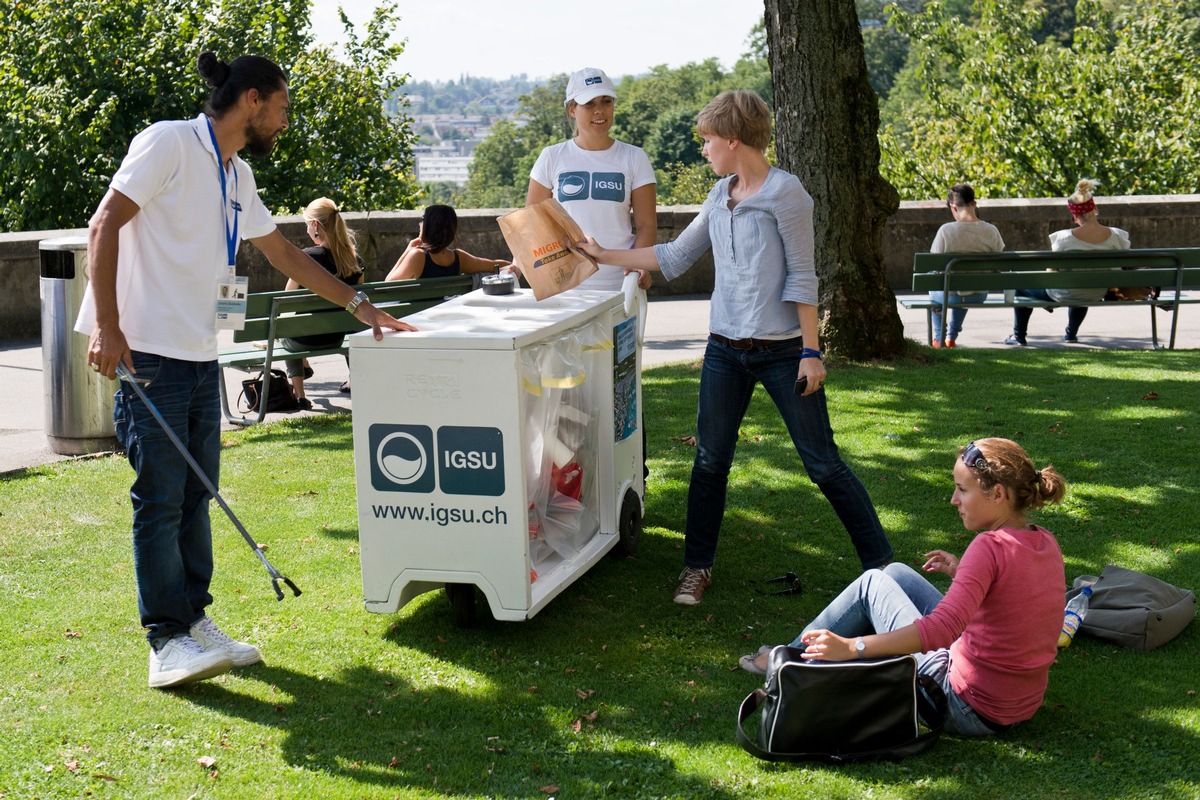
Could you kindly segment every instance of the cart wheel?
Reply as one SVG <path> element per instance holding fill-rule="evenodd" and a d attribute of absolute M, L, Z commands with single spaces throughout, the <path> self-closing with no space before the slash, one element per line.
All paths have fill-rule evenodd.
<path fill-rule="evenodd" d="M 477 592 L 474 584 L 449 583 L 444 586 L 453 609 L 456 627 L 467 628 L 476 627 L 479 622 L 477 607 Z"/>
<path fill-rule="evenodd" d="M 632 489 L 627 489 L 622 502 L 618 524 L 618 543 L 610 552 L 619 558 L 629 558 L 635 555 L 639 544 L 642 531 L 642 517 L 641 504 L 637 495 Z"/>

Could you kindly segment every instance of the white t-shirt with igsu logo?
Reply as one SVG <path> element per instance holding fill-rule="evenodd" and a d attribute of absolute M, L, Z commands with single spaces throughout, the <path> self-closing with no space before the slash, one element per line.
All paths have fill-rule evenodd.
<path fill-rule="evenodd" d="M 530 179 L 548 188 L 584 232 L 608 249 L 629 249 L 636 239 L 632 227 L 631 197 L 634 190 L 656 182 L 653 168 L 643 149 L 617 140 L 606 150 L 592 151 L 580 148 L 574 139 L 544 148 L 531 171 Z M 623 280 L 624 269 L 601 263 L 600 269 L 582 284 L 585 288 L 619 291 Z"/>

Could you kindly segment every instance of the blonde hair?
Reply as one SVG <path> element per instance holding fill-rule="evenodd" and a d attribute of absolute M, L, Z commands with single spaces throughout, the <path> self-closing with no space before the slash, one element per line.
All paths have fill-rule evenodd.
<path fill-rule="evenodd" d="M 320 197 L 309 203 L 303 214 L 306 221 L 317 221 L 321 235 L 322 245 L 328 249 L 336 267 L 336 276 L 341 280 L 363 273 L 359 265 L 354 235 L 345 224 L 337 205 L 330 198 Z"/>
<path fill-rule="evenodd" d="M 1101 184 L 1096 179 L 1084 178 L 1077 182 L 1075 193 L 1069 198 L 1072 202 L 1079 203 L 1083 203 L 1093 198 L 1094 190 Z"/>
<path fill-rule="evenodd" d="M 707 104 L 698 114 L 696 125 L 698 133 L 728 139 L 735 139 L 764 153 L 770 143 L 772 116 L 768 106 L 757 93 L 749 90 L 733 90 L 721 93 Z"/>
<path fill-rule="evenodd" d="M 972 443 L 984 459 L 968 465 L 985 492 L 998 485 L 1003 485 L 1008 489 L 1016 510 L 1037 509 L 1049 503 L 1058 503 L 1065 497 L 1066 483 L 1051 464 L 1039 469 L 1035 468 L 1030 458 L 1016 442 L 1001 438 L 984 438 Z M 960 457 L 972 446 L 959 448 Z"/>
<path fill-rule="evenodd" d="M 1081 206 L 1094 200 L 1094 191 L 1101 184 L 1096 179 L 1084 178 L 1077 182 L 1075 193 L 1068 198 L 1068 205 Z M 1097 212 L 1093 203 L 1091 209 L 1081 214 L 1076 214 L 1081 219 L 1087 219 L 1095 216 Z"/>

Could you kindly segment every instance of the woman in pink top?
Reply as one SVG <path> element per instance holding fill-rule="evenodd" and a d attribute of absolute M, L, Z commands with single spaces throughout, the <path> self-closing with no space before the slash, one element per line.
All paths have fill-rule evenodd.
<path fill-rule="evenodd" d="M 913 568 L 897 563 L 863 573 L 809 624 L 791 646 L 805 648 L 804 659 L 838 661 L 916 653 L 920 672 L 939 680 L 948 700 L 947 730 L 962 735 L 989 735 L 1032 717 L 1042 702 L 1062 623 L 1065 600 L 1065 573 L 1060 547 L 1051 532 L 1026 522 L 1026 511 L 1063 500 L 1065 482 L 1050 465 L 1037 470 L 1019 444 L 1006 439 L 988 437 L 963 447 L 954 468 L 955 489 L 951 501 L 967 529 L 980 531 L 960 558 L 939 549 L 925 555 L 924 571 L 947 573 L 954 580 L 944 596 Z M 741 659 L 742 668 L 763 674 L 769 647 Z"/>

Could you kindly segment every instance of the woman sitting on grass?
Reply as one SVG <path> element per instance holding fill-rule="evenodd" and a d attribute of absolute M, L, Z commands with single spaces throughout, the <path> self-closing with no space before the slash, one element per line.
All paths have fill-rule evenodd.
<path fill-rule="evenodd" d="M 815 618 L 792 643 L 806 660 L 839 661 L 917 653 L 919 671 L 936 679 L 945 691 L 948 707 L 946 730 L 963 736 L 991 735 L 1032 717 L 1042 703 L 1063 620 L 1065 601 L 1065 571 L 1060 547 L 1051 532 L 1026 522 L 1026 511 L 1063 500 L 1065 482 L 1050 465 L 1037 470 L 1019 444 L 1006 439 L 988 437 L 963 447 L 954 468 L 955 489 L 951 499 L 966 529 L 982 531 L 970 543 L 960 559 L 940 549 L 925 554 L 924 571 L 945 573 L 954 580 L 944 596 L 913 568 L 897 563 L 863 573 Z M 763 675 L 771 647 L 741 658 L 742 668 Z"/>

